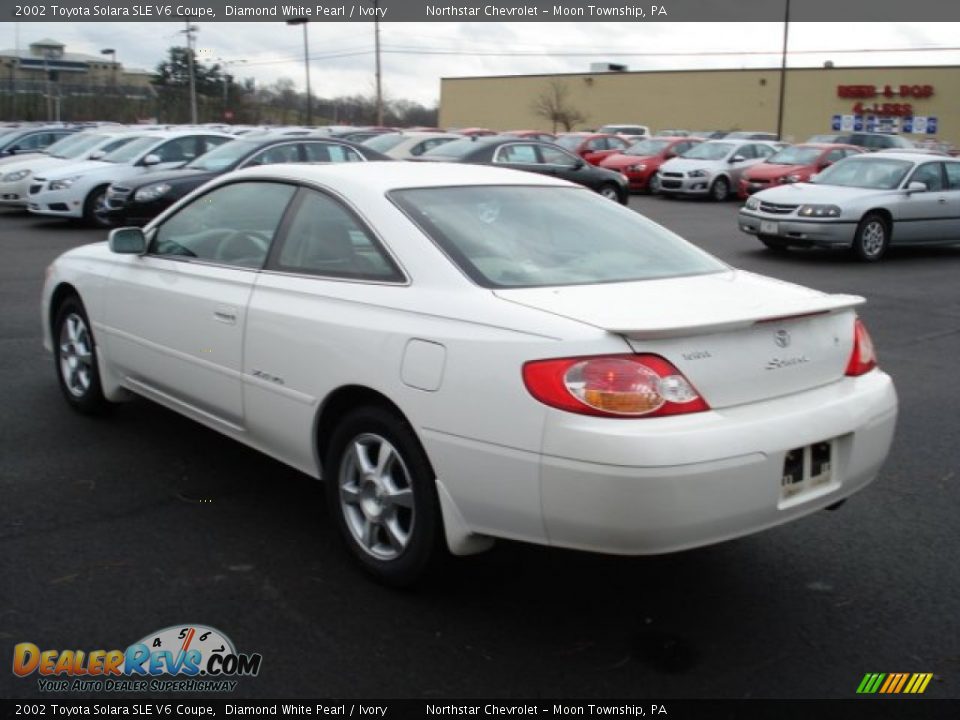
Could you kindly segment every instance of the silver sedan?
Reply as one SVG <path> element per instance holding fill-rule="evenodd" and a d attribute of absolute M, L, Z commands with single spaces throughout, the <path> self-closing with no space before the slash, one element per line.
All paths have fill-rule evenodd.
<path fill-rule="evenodd" d="M 811 178 L 811 182 L 784 186 L 762 191 L 749 198 L 739 214 L 739 226 L 742 231 L 755 236 L 771 250 L 782 251 L 790 247 L 847 248 L 863 261 L 878 261 L 890 246 L 960 244 L 960 160 L 932 154 L 890 152 L 846 158 Z"/>
<path fill-rule="evenodd" d="M 661 166 L 658 175 L 661 194 L 669 196 L 708 196 L 718 201 L 726 200 L 737 186 L 741 176 L 747 169 L 765 160 L 781 147 L 781 143 L 747 140 L 721 141 L 707 141 L 695 146 L 678 157 L 669 160 Z"/>

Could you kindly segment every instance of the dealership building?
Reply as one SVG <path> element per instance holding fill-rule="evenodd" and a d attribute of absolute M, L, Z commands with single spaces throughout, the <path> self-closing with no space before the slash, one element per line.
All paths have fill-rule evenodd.
<path fill-rule="evenodd" d="M 610 123 L 647 125 L 655 132 L 663 129 L 776 131 L 781 89 L 781 68 L 763 69 L 656 71 L 631 72 L 610 70 L 573 74 L 442 78 L 439 123 L 445 127 L 483 126 L 498 130 L 519 129 L 553 130 L 552 123 L 533 109 L 538 99 L 559 93 L 567 107 L 586 118 L 573 129 L 587 129 Z M 960 66 L 856 67 L 791 68 L 784 73 L 783 138 L 798 143 L 815 134 L 844 130 L 897 132 L 913 140 L 935 139 L 960 145 Z"/>

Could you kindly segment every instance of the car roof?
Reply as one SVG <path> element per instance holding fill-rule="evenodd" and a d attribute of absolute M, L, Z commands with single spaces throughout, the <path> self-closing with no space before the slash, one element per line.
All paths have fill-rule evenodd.
<path fill-rule="evenodd" d="M 864 153 L 860 155 L 851 157 L 859 158 L 875 158 L 903 160 L 917 163 L 926 160 L 933 160 L 942 161 L 949 158 L 939 154 L 933 153 L 921 153 L 900 149 L 896 151 L 879 153 Z"/>
<path fill-rule="evenodd" d="M 362 163 L 284 164 L 266 165 L 237 171 L 224 175 L 223 179 L 247 177 L 293 180 L 328 185 L 351 194 L 382 194 L 395 189 L 484 185 L 537 185 L 570 187 L 569 183 L 558 179 L 529 172 L 473 164 L 436 162 L 368 162 Z"/>

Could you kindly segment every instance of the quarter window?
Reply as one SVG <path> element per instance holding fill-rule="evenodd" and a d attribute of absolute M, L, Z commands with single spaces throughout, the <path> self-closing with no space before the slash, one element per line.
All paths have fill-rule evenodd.
<path fill-rule="evenodd" d="M 295 142 L 267 148 L 254 155 L 246 164 L 246 166 L 255 166 L 282 163 L 295 163 L 300 162 L 300 156 Z"/>
<path fill-rule="evenodd" d="M 344 278 L 386 281 L 399 281 L 404 277 L 369 231 L 344 207 L 328 196 L 315 191 L 305 190 L 297 207 L 277 253 L 271 261 L 271 267 L 279 270 Z"/>
<path fill-rule="evenodd" d="M 953 190 L 960 190 L 960 162 L 949 162 L 945 164 L 948 189 Z"/>
<path fill-rule="evenodd" d="M 160 256 L 170 256 L 249 268 L 261 268 L 286 207 L 295 191 L 294 187 L 286 184 L 262 182 L 240 182 L 221 187 L 199 197 L 160 226 L 150 244 L 149 253 Z"/>
<path fill-rule="evenodd" d="M 539 146 L 543 163 L 556 166 L 569 167 L 576 165 L 578 159 L 570 154 L 557 148 L 546 145 Z"/>

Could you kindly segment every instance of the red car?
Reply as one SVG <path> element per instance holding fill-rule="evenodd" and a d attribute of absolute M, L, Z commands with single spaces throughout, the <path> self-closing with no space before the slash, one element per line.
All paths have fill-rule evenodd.
<path fill-rule="evenodd" d="M 810 177 L 836 162 L 848 156 L 862 153 L 864 149 L 853 145 L 837 144 L 806 143 L 785 147 L 767 158 L 764 162 L 754 165 L 743 173 L 739 182 L 738 194 L 741 200 L 756 192 L 776 185 L 807 181 Z"/>
<path fill-rule="evenodd" d="M 634 144 L 623 152 L 608 156 L 600 163 L 601 167 L 620 172 L 628 179 L 630 191 L 644 191 L 657 192 L 659 180 L 656 173 L 664 162 L 683 153 L 703 141 L 699 138 L 666 136 L 647 139 Z"/>
<path fill-rule="evenodd" d="M 533 130 L 514 130 L 501 133 L 501 135 L 505 136 L 523 138 L 530 138 L 550 142 L 555 142 L 556 135 L 545 131 Z"/>
<path fill-rule="evenodd" d="M 591 164 L 599 165 L 602 160 L 611 155 L 622 152 L 629 147 L 630 143 L 616 135 L 597 133 L 575 132 L 559 133 L 554 142 L 569 151 L 579 156 Z"/>

